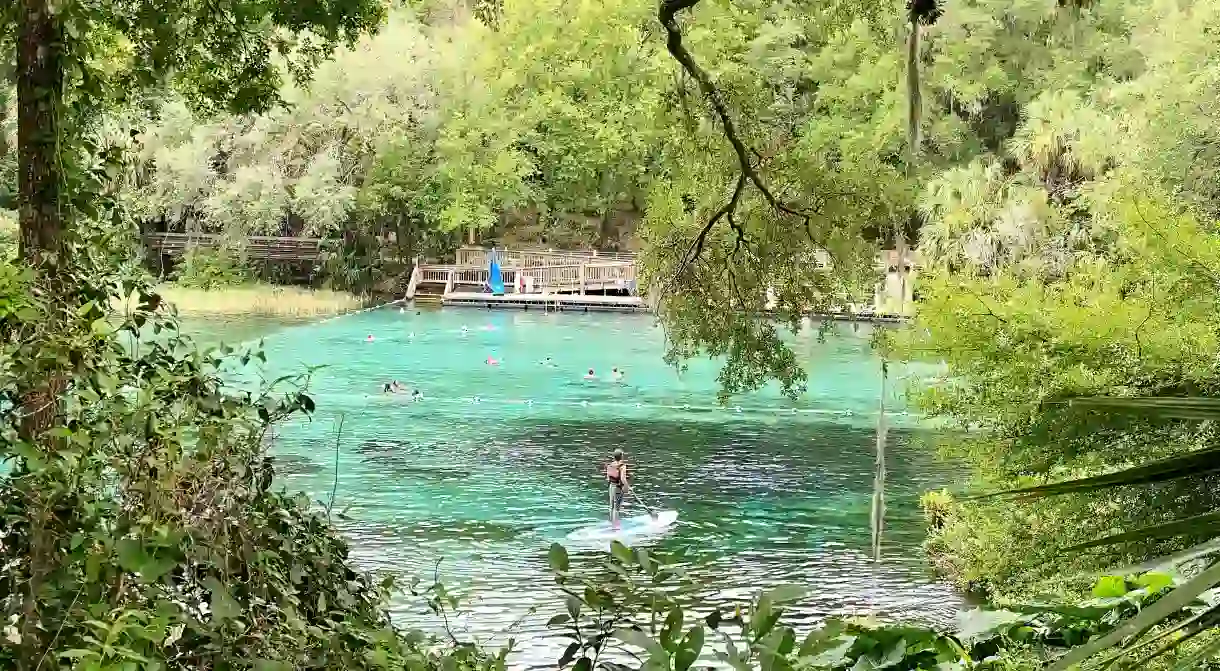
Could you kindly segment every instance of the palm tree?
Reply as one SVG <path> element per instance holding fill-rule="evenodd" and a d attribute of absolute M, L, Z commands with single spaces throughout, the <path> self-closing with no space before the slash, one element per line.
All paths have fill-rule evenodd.
<path fill-rule="evenodd" d="M 1073 649 L 1054 663 L 1049 671 L 1063 671 L 1106 650 L 1118 648 L 1108 659 L 1144 651 L 1145 658 L 1156 656 L 1220 625 L 1220 604 L 1197 613 L 1168 629 L 1149 634 L 1205 592 L 1220 584 L 1220 508 L 1207 512 L 1100 538 L 1068 549 L 1068 551 L 1134 541 L 1206 534 L 1207 540 L 1173 555 L 1154 559 L 1122 570 L 1124 575 L 1206 558 L 1207 565 L 1202 571 L 1108 633 Z M 1099 491 L 1116 487 L 1146 485 L 1220 472 L 1220 447 L 1211 447 L 1181 455 L 1149 462 L 1113 473 L 997 493 L 988 496 L 1009 495 L 1031 497 L 1051 496 L 1074 492 Z M 1073 407 L 1113 415 L 1135 415 L 1153 419 L 1203 421 L 1220 419 L 1220 398 L 1200 397 L 1078 397 L 1061 402 Z M 1220 636 L 1215 641 L 1179 663 L 1177 668 L 1190 668 L 1220 653 Z"/>

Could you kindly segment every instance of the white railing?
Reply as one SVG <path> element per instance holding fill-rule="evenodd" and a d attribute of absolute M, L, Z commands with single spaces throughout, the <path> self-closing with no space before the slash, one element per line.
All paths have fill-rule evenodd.
<path fill-rule="evenodd" d="M 625 282 L 635 279 L 635 265 L 631 263 L 613 262 L 615 263 L 590 263 L 585 265 L 585 280 L 587 284 L 600 283 L 613 283 L 621 281 Z"/>
<path fill-rule="evenodd" d="M 529 287 L 536 293 L 567 291 L 599 290 L 625 287 L 627 283 L 635 279 L 635 264 L 623 262 L 604 262 L 600 263 L 574 263 L 524 268 L 501 268 L 501 277 L 509 292 L 517 292 L 517 275 L 522 275 L 522 288 Z M 445 292 L 479 290 L 487 284 L 489 273 L 487 267 L 464 266 L 433 264 L 420 264 L 417 278 L 412 287 L 427 283 L 445 285 Z"/>
<path fill-rule="evenodd" d="M 491 252 L 495 253 L 502 267 L 529 268 L 599 261 L 614 261 L 631 262 L 636 259 L 636 254 L 620 252 L 603 252 L 595 250 L 546 250 L 536 249 L 530 250 L 495 248 L 490 249 L 481 247 L 466 246 L 458 249 L 456 256 L 456 265 L 462 266 L 473 265 L 483 265 L 487 263 Z"/>

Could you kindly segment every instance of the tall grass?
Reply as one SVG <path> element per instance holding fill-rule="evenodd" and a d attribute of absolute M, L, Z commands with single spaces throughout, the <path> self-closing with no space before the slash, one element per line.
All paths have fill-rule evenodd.
<path fill-rule="evenodd" d="M 332 315 L 359 309 L 367 305 L 367 299 L 345 292 L 264 285 L 248 285 L 209 290 L 185 287 L 166 283 L 158 288 L 163 299 L 176 306 L 182 315 L 250 315 L 300 317 Z"/>

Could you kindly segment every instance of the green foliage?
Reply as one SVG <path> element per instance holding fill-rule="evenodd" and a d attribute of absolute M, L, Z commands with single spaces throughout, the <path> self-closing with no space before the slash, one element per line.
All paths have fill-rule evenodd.
<path fill-rule="evenodd" d="M 16 257 L 18 247 L 18 241 L 19 231 L 15 214 L 4 210 L 0 209 L 0 261 L 8 261 Z"/>
<path fill-rule="evenodd" d="M 636 667 L 613 661 L 634 654 L 641 668 L 682 671 L 712 660 L 737 670 L 891 668 L 1034 669 L 1085 642 L 1118 635 L 1127 618 L 1158 609 L 1170 612 L 1171 620 L 1133 643 L 1132 653 L 1178 633 L 1212 609 L 1211 601 L 1192 598 L 1170 602 L 1174 578 L 1159 572 L 1130 577 L 1106 576 L 1095 582 L 1092 597 L 1071 605 L 1013 604 L 1004 609 L 977 609 L 961 613 L 953 631 L 875 621 L 867 618 L 829 619 L 801 637 L 784 621 L 787 608 L 809 594 L 805 588 L 785 585 L 763 593 L 748 603 L 725 606 L 692 603 L 689 578 L 671 563 L 681 557 L 624 546 L 614 541 L 608 554 L 572 559 L 558 543 L 549 550 L 549 562 L 565 602 L 564 611 L 552 616 L 547 625 L 569 642 L 557 663 L 560 668 L 617 670 Z"/>
<path fill-rule="evenodd" d="M 199 247 L 192 247 L 185 253 L 174 271 L 172 279 L 177 283 L 188 287 L 211 290 L 239 285 L 250 281 L 249 271 L 241 264 L 240 259 L 226 249 L 210 249 Z"/>
<path fill-rule="evenodd" d="M 927 491 L 919 497 L 919 505 L 930 529 L 935 530 L 944 526 L 946 519 L 950 513 L 954 501 L 952 496 L 946 489 Z"/>
<path fill-rule="evenodd" d="M 236 394 L 221 383 L 222 370 L 261 352 L 197 351 L 145 284 L 104 267 L 80 268 L 90 282 L 74 284 L 73 302 L 33 281 L 4 282 L 3 365 L 0 369 L 0 406 L 25 408 L 30 396 L 56 391 L 53 421 L 32 428 L 26 412 L 7 412 L 0 433 L 0 454 L 12 466 L 0 485 L 5 620 L 13 623 L 3 655 L 5 666 L 31 668 L 41 655 L 83 669 L 122 669 L 135 662 L 146 668 L 199 668 L 238 658 L 291 668 L 375 668 L 375 657 L 401 655 L 405 645 L 390 626 L 380 605 L 388 587 L 346 567 L 346 545 L 307 502 L 273 490 L 274 460 L 266 455 L 263 438 L 269 424 L 297 412 L 311 412 L 314 404 L 293 382 L 285 394 L 253 389 Z M 135 308 L 123 315 L 106 314 L 109 296 L 135 294 Z M 67 371 L 55 365 L 61 356 L 79 363 Z"/>

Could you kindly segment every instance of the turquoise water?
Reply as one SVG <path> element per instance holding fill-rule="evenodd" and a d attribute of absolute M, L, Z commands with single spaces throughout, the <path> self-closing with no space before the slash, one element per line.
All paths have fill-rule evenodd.
<path fill-rule="evenodd" d="M 809 624 L 829 614 L 865 613 L 923 621 L 945 619 L 961 604 L 951 589 L 932 580 L 919 546 L 924 531 L 914 502 L 920 491 L 948 483 L 952 471 L 912 441 L 922 433 L 913 417 L 894 416 L 889 445 L 889 513 L 883 562 L 867 559 L 875 416 L 880 382 L 879 362 L 868 347 L 869 328 L 844 326 L 824 342 L 799 335 L 793 343 L 812 373 L 808 393 L 797 402 L 785 401 L 774 387 L 736 399 L 726 409 L 715 404 L 716 362 L 696 361 L 681 375 L 663 364 L 664 334 L 647 315 L 563 315 L 454 309 L 422 312 L 380 309 L 280 331 L 267 338 L 268 376 L 325 363 L 313 374 L 311 388 L 318 407 L 315 417 L 279 428 L 274 438 L 281 484 L 325 501 L 335 485 L 335 505 L 350 519 L 338 522 L 351 540 L 355 561 L 368 568 L 430 578 L 438 560 L 441 577 L 466 599 L 454 627 L 484 641 L 502 641 L 508 629 L 522 641 L 521 664 L 554 661 L 560 642 L 538 636 L 547 618 L 563 609 L 546 568 L 546 548 L 578 528 L 605 520 L 606 492 L 600 469 L 615 447 L 627 451 L 637 489 L 650 504 L 680 513 L 676 527 L 647 543 L 688 550 L 688 570 L 705 585 L 698 596 L 712 603 L 745 599 L 772 584 L 802 583 L 814 590 L 795 613 L 795 621 Z M 429 623 L 420 604 L 404 599 L 394 606 L 403 625 Z M 382 384 L 394 379 L 425 394 L 422 402 L 380 393 Z M 336 432 L 341 415 L 337 486 L 334 479 Z M 626 371 L 622 385 L 608 380 L 612 366 Z M 901 407 L 896 380 L 890 406 Z M 593 367 L 599 380 L 581 379 Z"/>

